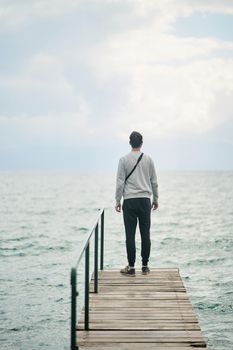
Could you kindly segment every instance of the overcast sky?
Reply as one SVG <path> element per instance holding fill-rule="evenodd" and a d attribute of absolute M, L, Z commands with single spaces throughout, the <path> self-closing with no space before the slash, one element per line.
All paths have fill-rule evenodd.
<path fill-rule="evenodd" d="M 134 129 L 144 135 L 144 152 L 151 154 L 158 170 L 220 170 L 233 169 L 233 0 L 227 0 L 86 0 L 0 0 L 0 170 L 95 170 L 116 169 L 118 158 L 129 151 L 128 136 Z"/>

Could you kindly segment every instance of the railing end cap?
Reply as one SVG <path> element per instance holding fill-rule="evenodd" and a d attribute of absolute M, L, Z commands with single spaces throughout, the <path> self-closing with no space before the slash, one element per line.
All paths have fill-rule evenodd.
<path fill-rule="evenodd" d="M 76 282 L 76 276 L 77 272 L 76 274 L 76 269 L 77 268 L 73 267 L 71 269 L 71 284 L 75 284 Z"/>

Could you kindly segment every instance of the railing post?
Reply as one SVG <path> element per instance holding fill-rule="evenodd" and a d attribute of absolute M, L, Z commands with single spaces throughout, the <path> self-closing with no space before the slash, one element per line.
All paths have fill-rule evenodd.
<path fill-rule="evenodd" d="M 88 330 L 89 328 L 89 259 L 90 243 L 89 241 L 85 251 L 85 330 Z"/>
<path fill-rule="evenodd" d="M 77 287 L 77 269 L 82 257 L 85 253 L 85 292 L 84 315 L 84 329 L 89 331 L 89 294 L 90 288 L 89 284 L 90 280 L 90 238 L 93 237 L 93 233 L 95 230 L 94 255 L 94 292 L 98 294 L 98 281 L 99 259 L 99 236 L 100 216 L 98 216 L 98 219 L 93 228 L 91 232 L 80 256 L 77 263 L 76 268 L 71 268 L 71 345 L 71 350 L 77 350 L 80 348 L 76 345 L 77 327 L 77 294 L 78 296 Z M 101 218 L 101 226 L 100 259 L 100 269 L 103 270 L 104 260 L 104 209 L 102 209 Z"/>
<path fill-rule="evenodd" d="M 94 293 L 98 293 L 98 225 L 99 227 L 98 222 L 95 229 L 95 239 L 94 256 Z"/>
<path fill-rule="evenodd" d="M 104 262 L 104 210 L 101 215 L 101 248 L 100 263 L 100 269 L 103 270 Z"/>
<path fill-rule="evenodd" d="M 76 270 L 77 269 L 73 268 L 71 270 L 71 350 L 76 350 L 76 303 L 77 289 L 76 278 L 77 280 L 76 274 Z"/>

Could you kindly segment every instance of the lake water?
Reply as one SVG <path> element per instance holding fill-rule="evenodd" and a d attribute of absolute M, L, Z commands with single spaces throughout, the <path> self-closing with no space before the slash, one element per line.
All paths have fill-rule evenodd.
<path fill-rule="evenodd" d="M 122 215 L 114 212 L 115 173 L 82 174 L 78 173 L 58 173 L 0 172 L 0 260 L 0 348 L 11 350 L 45 350 L 69 349 L 70 337 L 70 268 L 74 265 L 91 226 L 95 219 L 99 208 L 106 207 L 105 267 L 126 266 L 125 243 Z M 152 226 L 151 230 L 152 246 L 150 265 L 154 267 L 178 267 L 197 315 L 209 348 L 213 350 L 233 350 L 233 172 L 163 172 L 158 174 L 160 205 L 159 210 L 152 213 Z M 139 233 L 137 233 L 137 267 L 140 267 L 140 248 Z"/>

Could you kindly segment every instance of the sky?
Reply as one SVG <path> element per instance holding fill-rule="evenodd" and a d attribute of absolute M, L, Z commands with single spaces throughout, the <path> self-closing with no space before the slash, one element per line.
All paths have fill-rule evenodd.
<path fill-rule="evenodd" d="M 135 130 L 141 132 L 144 138 L 143 151 L 153 157 L 157 170 L 233 170 L 233 0 L 53 0 L 0 0 L 0 170 L 76 170 L 80 171 L 115 170 L 120 157 L 130 151 L 128 141 L 130 133 Z"/>

